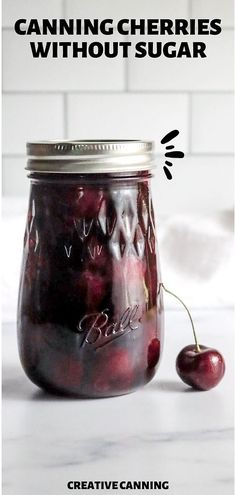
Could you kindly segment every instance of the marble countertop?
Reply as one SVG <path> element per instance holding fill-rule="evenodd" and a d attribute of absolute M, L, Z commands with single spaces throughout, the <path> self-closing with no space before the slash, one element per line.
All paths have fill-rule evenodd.
<path fill-rule="evenodd" d="M 35 387 L 25 376 L 19 364 L 16 346 L 15 324 L 3 324 L 3 466 L 3 495 L 62 495 L 82 492 L 78 490 L 69 490 L 66 483 L 70 480 L 168 480 L 170 495 L 233 495 L 233 311 L 229 309 L 195 310 L 193 316 L 197 327 L 200 342 L 217 348 L 225 355 L 227 370 L 224 380 L 218 387 L 208 392 L 194 392 L 181 382 L 175 372 L 175 358 L 181 348 L 192 342 L 191 330 L 185 313 L 181 311 L 167 311 L 166 316 L 166 334 L 164 355 L 156 378 L 143 389 L 133 394 L 116 398 L 96 400 L 70 400 L 47 395 Z M 85 490 L 81 493 L 111 493 L 111 491 Z M 132 492 L 126 489 L 126 493 L 155 493 L 150 490 Z M 122 489 L 113 493 L 123 493 Z"/>

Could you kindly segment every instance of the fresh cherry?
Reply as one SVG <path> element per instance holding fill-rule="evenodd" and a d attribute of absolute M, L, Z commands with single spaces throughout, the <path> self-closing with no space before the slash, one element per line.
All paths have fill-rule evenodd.
<path fill-rule="evenodd" d="M 176 361 L 176 370 L 183 382 L 197 390 L 209 390 L 217 385 L 223 377 L 225 372 L 225 364 L 224 359 L 220 352 L 215 349 L 198 344 L 196 333 L 191 315 L 186 305 L 177 295 L 165 288 L 164 283 L 159 284 L 165 291 L 173 296 L 183 305 L 187 312 L 191 322 L 195 343 L 195 344 L 184 347 L 178 355 Z"/>
<path fill-rule="evenodd" d="M 224 376 L 225 368 L 225 364 L 223 356 L 215 349 L 200 345 L 200 351 L 196 349 L 196 345 L 189 345 L 182 349 L 176 360 L 176 370 L 181 379 L 188 385 L 198 390 L 209 390 L 217 385 Z"/>

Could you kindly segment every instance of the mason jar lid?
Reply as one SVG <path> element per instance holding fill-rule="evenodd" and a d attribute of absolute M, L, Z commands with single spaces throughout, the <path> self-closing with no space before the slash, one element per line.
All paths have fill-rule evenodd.
<path fill-rule="evenodd" d="M 32 142 L 27 143 L 27 154 L 28 158 L 27 163 L 26 170 L 33 172 L 48 173 L 101 173 L 143 171 L 150 170 L 154 165 L 154 143 L 150 141 L 134 140 L 91 140 L 79 141 L 54 141 Z"/>

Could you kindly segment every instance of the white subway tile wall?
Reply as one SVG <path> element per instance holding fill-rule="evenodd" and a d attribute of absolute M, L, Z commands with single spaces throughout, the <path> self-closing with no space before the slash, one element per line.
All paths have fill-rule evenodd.
<path fill-rule="evenodd" d="M 131 139 L 138 139 L 141 135 L 143 139 L 150 139 L 156 142 L 156 150 L 160 153 L 163 147 L 159 142 L 170 129 L 170 120 L 172 128 L 181 128 L 182 132 L 178 139 L 178 144 L 181 149 L 188 149 L 187 121 L 188 105 L 188 95 L 158 94 L 123 94 L 96 94 L 70 95 L 68 99 L 68 135 L 75 139 L 78 134 L 83 139 L 88 136 L 92 139 L 101 139 L 105 136 L 109 139 L 124 139 L 128 137 Z M 90 118 L 87 118 L 88 110 Z"/>
<path fill-rule="evenodd" d="M 3 27 L 9 27 L 14 26 L 17 19 L 26 19 L 35 18 L 40 20 L 43 18 L 48 18 L 56 16 L 61 17 L 63 13 L 63 0 L 40 0 L 40 2 L 37 0 L 2 0 L 2 21 Z"/>
<path fill-rule="evenodd" d="M 229 94 L 194 94 L 192 100 L 192 152 L 199 153 L 233 153 L 234 125 L 234 105 L 233 96 Z"/>
<path fill-rule="evenodd" d="M 26 162 L 24 157 L 20 158 L 14 157 L 9 156 L 11 155 L 7 155 L 3 157 L 2 163 L 3 167 L 2 182 L 3 190 L 5 196 L 12 196 L 16 197 L 21 196 L 27 196 L 29 191 L 29 183 L 26 172 L 24 169 Z"/>
<path fill-rule="evenodd" d="M 50 58 L 33 58 L 29 44 L 29 37 L 25 36 L 19 36 L 12 30 L 5 30 L 3 34 L 3 41 L 4 45 L 8 49 L 3 52 L 3 91 L 48 91 L 52 92 L 59 91 L 95 91 L 124 90 L 125 86 L 125 60 L 119 56 L 111 59 L 105 57 L 97 58 Z M 53 41 L 76 41 L 76 38 L 64 36 L 58 37 L 53 35 Z M 92 36 L 81 37 L 80 38 L 81 44 L 85 41 L 92 43 Z M 30 36 L 30 41 L 37 42 L 39 37 L 35 36 Z M 106 36 L 102 36 L 98 39 L 103 43 L 108 40 Z M 117 35 L 112 36 L 112 41 L 117 41 Z M 43 37 L 44 41 L 48 41 L 48 36 Z"/>
<path fill-rule="evenodd" d="M 149 0 L 121 0 L 115 3 L 108 0 L 33 0 L 3 0 L 3 195 L 8 196 L 27 196 L 29 185 L 24 168 L 25 162 L 25 141 L 30 140 L 52 139 L 115 138 L 150 138 L 156 142 L 159 165 L 154 183 L 156 207 L 160 215 L 181 212 L 207 212 L 233 208 L 233 0 Z M 16 35 L 13 28 L 16 19 L 66 18 L 111 18 L 117 20 L 121 18 L 221 18 L 224 28 L 219 36 L 201 38 L 207 45 L 207 58 L 199 60 L 187 59 L 146 58 L 138 59 L 132 55 L 127 59 L 119 58 L 109 59 L 104 57 L 96 59 L 86 58 L 32 59 L 29 43 L 33 37 Z M 160 141 L 164 134 L 174 128 L 180 129 L 180 134 L 176 140 L 176 147 L 186 152 L 185 160 L 174 161 L 172 182 L 167 180 L 162 169 L 164 162 L 163 150 Z M 110 41 L 119 39 L 115 34 L 109 37 L 97 36 L 96 41 Z M 155 36 L 150 37 L 142 36 L 142 41 L 155 41 Z M 182 39 L 194 42 L 194 37 L 186 36 Z M 128 40 L 134 43 L 138 39 L 132 36 Z M 179 37 L 175 39 L 178 44 L 183 40 Z M 85 41 L 82 36 L 76 41 Z M 91 41 L 91 37 L 86 37 L 86 41 Z M 165 37 L 157 40 L 165 42 Z M 119 41 L 124 41 L 120 35 Z"/>
<path fill-rule="evenodd" d="M 197 17 L 201 18 L 204 11 L 204 18 L 219 18 L 222 20 L 222 24 L 226 27 L 233 27 L 234 23 L 234 2 L 231 0 L 215 0 L 192 0 L 191 11 L 191 17 Z"/>
<path fill-rule="evenodd" d="M 62 139 L 64 134 L 63 125 L 63 99 L 62 95 L 30 94 L 19 95 L 13 94 L 3 94 L 3 153 L 7 155 L 16 154 L 20 154 L 24 155 L 25 151 L 25 144 L 27 140 L 39 140 L 50 139 Z"/>
<path fill-rule="evenodd" d="M 193 91 L 233 90 L 233 69 L 234 65 L 233 56 L 233 45 L 234 43 L 233 30 L 226 30 L 218 36 L 211 37 L 207 36 L 201 36 L 201 38 L 193 36 L 187 36 L 187 40 L 191 49 L 191 53 L 193 53 L 193 42 L 200 41 L 206 44 L 206 58 L 168 58 L 164 57 L 158 58 L 137 58 L 133 57 L 130 59 L 129 78 L 129 87 L 130 91 L 138 91 L 142 90 L 149 91 L 167 90 L 172 91 Z M 170 36 L 168 38 L 164 36 L 161 40 L 163 43 L 170 42 L 176 42 L 176 37 Z M 178 41 L 177 44 L 179 47 L 181 42 L 186 41 L 186 37 L 177 36 Z M 144 37 L 143 41 L 149 42 L 153 42 L 153 37 Z"/>
<path fill-rule="evenodd" d="M 187 213 L 211 214 L 218 211 L 232 209 L 233 204 L 234 186 L 233 176 L 234 172 L 234 162 L 233 157 L 227 156 L 202 156 L 186 156 L 185 160 L 180 160 L 177 166 L 172 168 L 173 180 L 167 181 L 165 176 L 162 172 L 163 158 L 158 160 L 157 182 L 154 185 L 155 194 L 153 194 L 154 206 L 157 215 L 169 215 L 178 213 L 182 214 Z"/>
<path fill-rule="evenodd" d="M 110 0 L 65 0 L 66 10 L 67 17 L 72 18 L 80 17 L 85 18 L 93 18 L 106 19 L 111 18 L 117 21 L 123 18 L 127 19 L 131 18 L 135 19 L 146 18 L 164 18 L 187 17 L 189 13 L 189 5 L 188 0 L 178 0 L 177 2 L 174 0 L 119 0 L 119 2 L 113 2 Z"/>

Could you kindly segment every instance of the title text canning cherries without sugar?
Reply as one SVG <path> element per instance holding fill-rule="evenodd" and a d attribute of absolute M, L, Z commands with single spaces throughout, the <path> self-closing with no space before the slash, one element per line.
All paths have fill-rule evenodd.
<path fill-rule="evenodd" d="M 157 292 L 160 276 L 156 250 L 155 227 L 150 188 L 150 171 L 152 159 L 152 143 L 139 141 L 111 142 L 78 142 L 57 143 L 32 143 L 28 145 L 28 166 L 31 187 L 28 218 L 26 227 L 18 309 L 18 337 L 20 357 L 25 372 L 34 383 L 51 392 L 94 397 L 113 396 L 130 392 L 150 381 L 155 374 L 162 348 L 163 313 L 162 294 Z"/>

